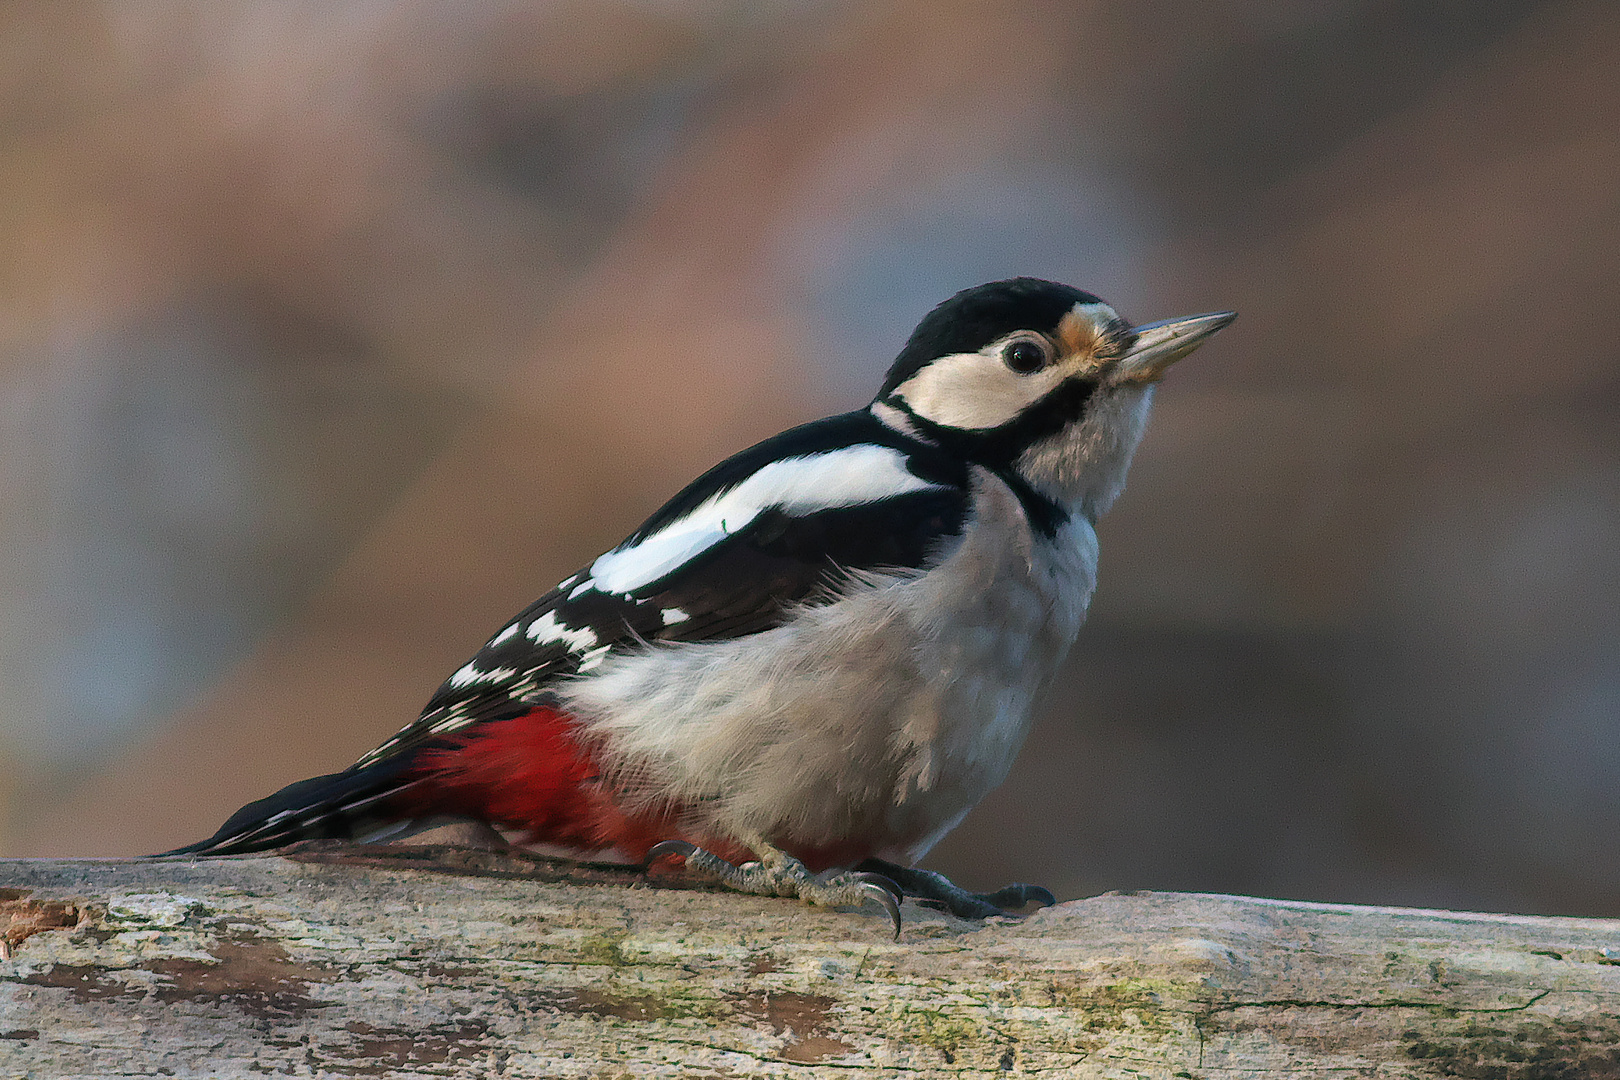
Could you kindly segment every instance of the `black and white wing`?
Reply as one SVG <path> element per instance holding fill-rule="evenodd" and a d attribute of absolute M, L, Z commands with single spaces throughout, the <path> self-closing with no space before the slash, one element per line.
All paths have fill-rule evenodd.
<path fill-rule="evenodd" d="M 263 850 L 306 838 L 358 836 L 375 823 L 368 815 L 407 786 L 415 753 L 488 722 L 517 716 L 532 707 L 561 678 L 589 672 L 616 651 L 659 641 L 691 641 L 742 636 L 777 626 L 794 606 L 830 599 L 851 572 L 926 569 L 963 527 L 970 500 L 966 466 L 927 444 L 893 431 L 868 412 L 856 412 L 795 428 L 725 461 L 681 492 L 625 541 L 523 611 L 441 686 L 418 719 L 344 771 L 298 782 L 240 809 L 211 837 L 168 854 L 224 854 Z"/>
<path fill-rule="evenodd" d="M 791 429 L 727 460 L 684 489 L 626 540 L 524 610 L 442 685 L 417 720 L 361 759 L 355 768 L 365 768 L 481 723 L 520 714 L 560 678 L 591 671 L 615 651 L 658 641 L 693 641 L 746 635 L 778 625 L 789 608 L 830 596 L 850 572 L 925 568 L 948 539 L 959 534 L 970 501 L 964 467 L 861 411 Z"/>

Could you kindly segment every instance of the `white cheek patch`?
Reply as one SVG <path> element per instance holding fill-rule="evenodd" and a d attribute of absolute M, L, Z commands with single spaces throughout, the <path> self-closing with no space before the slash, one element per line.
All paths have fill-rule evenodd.
<path fill-rule="evenodd" d="M 738 485 L 713 496 L 682 516 L 632 545 L 620 547 L 598 558 L 591 566 L 588 582 L 603 592 L 627 594 L 659 581 L 718 543 L 748 527 L 762 513 L 772 508 L 797 515 L 864 504 L 936 487 L 907 470 L 905 455 L 892 448 L 873 445 L 860 445 L 838 450 L 769 462 Z"/>
<path fill-rule="evenodd" d="M 1008 423 L 1073 373 L 1061 361 L 1031 375 L 1020 375 L 1010 370 L 999 356 L 976 352 L 954 354 L 931 361 L 894 391 L 919 417 L 946 427 L 968 430 L 988 430 Z"/>

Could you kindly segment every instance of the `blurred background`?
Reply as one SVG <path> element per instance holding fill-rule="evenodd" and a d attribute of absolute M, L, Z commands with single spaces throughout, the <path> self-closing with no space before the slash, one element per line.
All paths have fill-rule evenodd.
<path fill-rule="evenodd" d="M 1017 273 L 1053 277 L 1099 293 L 1136 321 L 1233 307 L 1242 318 L 1167 381 L 1125 497 L 1101 527 L 1103 571 L 1089 624 L 1012 777 L 927 862 L 971 885 L 1040 880 L 1066 898 L 1119 887 L 1226 891 L 1310 899 L 1620 916 L 1620 79 L 1620 8 L 1600 0 L 1151 0 L 1143 3 L 373 0 L 334 2 L 62 0 L 0 8 L 0 855 L 128 855 L 201 838 L 242 802 L 350 761 L 413 716 L 432 690 L 518 608 L 614 542 L 703 467 L 783 426 L 864 403 L 916 319 L 958 288 Z"/>

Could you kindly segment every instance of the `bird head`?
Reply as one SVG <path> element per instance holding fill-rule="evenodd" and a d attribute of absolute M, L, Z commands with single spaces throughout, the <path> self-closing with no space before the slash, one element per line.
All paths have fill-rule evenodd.
<path fill-rule="evenodd" d="M 1236 318 L 1230 311 L 1132 326 L 1096 296 L 1063 284 L 1031 278 L 1017 278 L 969 288 L 939 305 L 922 320 L 891 367 L 871 409 L 885 421 L 996 472 L 1011 473 L 1065 509 L 1096 519 L 1123 489 L 1125 473 L 1144 428 L 1153 388 L 1168 368 Z"/>

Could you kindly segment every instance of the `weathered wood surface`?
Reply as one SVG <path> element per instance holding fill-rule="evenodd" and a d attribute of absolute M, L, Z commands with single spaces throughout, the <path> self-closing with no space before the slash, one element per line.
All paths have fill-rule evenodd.
<path fill-rule="evenodd" d="M 978 928 L 910 905 L 902 941 L 891 941 L 881 914 L 810 910 L 793 902 L 652 887 L 606 872 L 568 877 L 553 863 L 438 850 L 192 861 L 0 861 L 0 925 L 10 956 L 0 961 L 0 1077 L 454 1076 L 459 1077 L 748 1076 L 845 1077 L 865 1069 L 891 1077 L 962 1077 L 1033 1073 L 1083 1077 L 1232 1077 L 1236 1076 L 1550 1078 L 1620 1077 L 1620 921 L 1480 915 L 1161 893 L 1106 895 Z"/>

